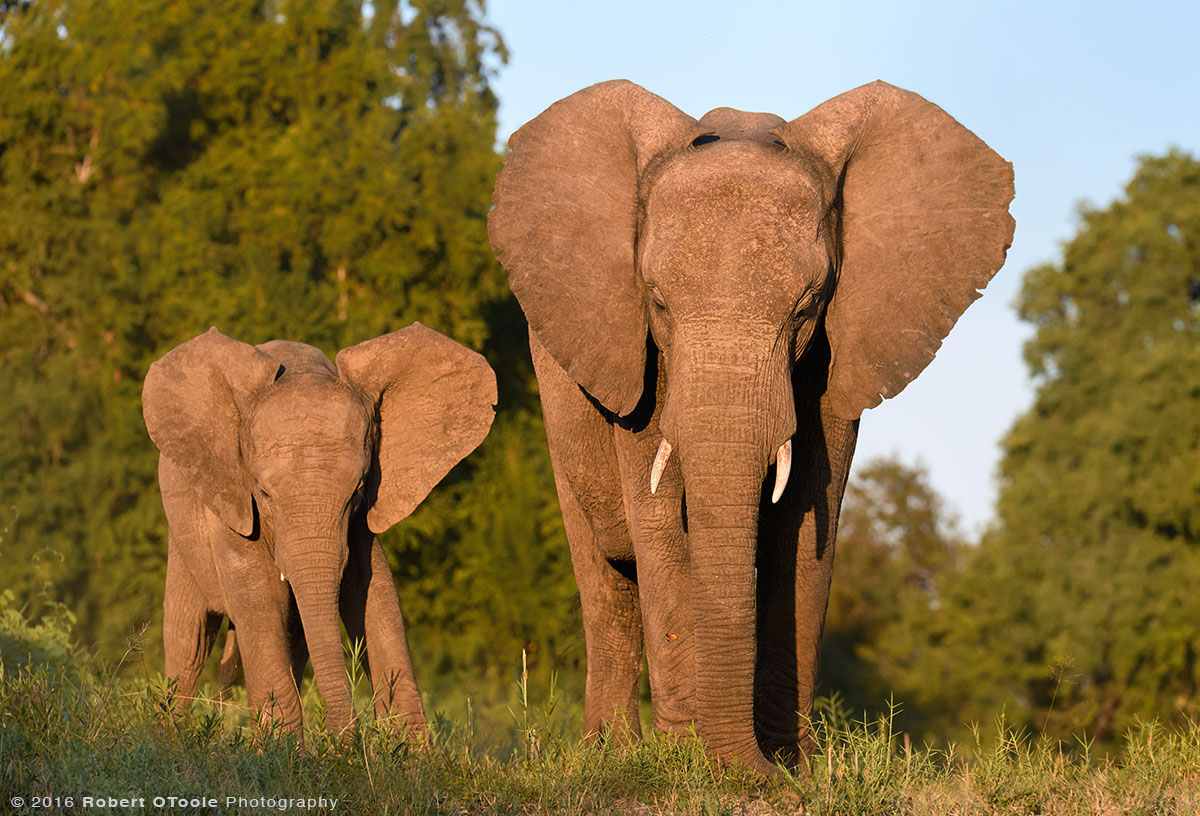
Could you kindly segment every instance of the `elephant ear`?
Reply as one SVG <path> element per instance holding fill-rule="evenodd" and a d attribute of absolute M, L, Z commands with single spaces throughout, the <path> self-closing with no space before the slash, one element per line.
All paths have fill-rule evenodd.
<path fill-rule="evenodd" d="M 627 80 L 615 80 L 588 87 L 556 103 L 511 136 L 506 164 L 496 181 L 488 234 L 535 335 L 557 363 L 608 409 L 621 415 L 634 411 L 642 391 L 648 322 L 643 288 L 636 270 L 636 240 L 639 210 L 639 181 L 656 162 L 689 146 L 696 137 L 712 132 L 664 100 Z"/>
<path fill-rule="evenodd" d="M 254 522 L 250 479 L 242 462 L 239 437 L 241 423 L 260 392 L 274 382 L 281 365 L 267 354 L 213 329 L 178 346 L 150 366 L 142 389 L 143 414 L 150 437 L 163 454 L 186 473 L 198 496 L 229 527 L 245 537 L 253 534 Z"/>
<path fill-rule="evenodd" d="M 495 374 L 482 356 L 418 322 L 406 328 L 339 351 L 335 361 L 341 379 L 357 387 L 377 402 L 380 427 L 378 450 L 379 475 L 372 496 L 368 487 L 368 528 L 377 535 L 409 515 L 451 468 L 477 447 L 487 435 L 493 420 L 497 393 Z"/>
<path fill-rule="evenodd" d="M 774 131 L 790 150 L 811 156 L 827 171 L 828 188 L 841 222 L 841 260 L 836 289 L 825 318 L 832 356 L 828 393 L 834 412 L 848 420 L 899 392 L 929 364 L 952 326 L 1002 265 L 1015 228 L 1007 208 L 1014 195 L 1012 166 L 943 110 L 914 93 L 877 81 L 838 96 Z"/>

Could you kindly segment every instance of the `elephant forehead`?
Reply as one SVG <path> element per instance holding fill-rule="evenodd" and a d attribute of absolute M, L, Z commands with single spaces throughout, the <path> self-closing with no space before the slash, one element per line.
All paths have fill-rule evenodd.
<path fill-rule="evenodd" d="M 797 163 L 753 143 L 715 144 L 677 160 L 664 169 L 648 195 L 642 257 L 652 265 L 659 263 L 769 263 L 774 255 L 786 266 L 816 244 L 818 225 L 825 211 L 816 187 Z"/>
<path fill-rule="evenodd" d="M 343 446 L 357 446 L 367 440 L 371 426 L 370 416 L 361 398 L 348 389 L 336 386 L 316 388 L 301 383 L 279 385 L 264 397 L 251 418 L 249 431 L 257 452 L 261 454 L 286 450 L 301 450 L 308 447 Z"/>
<path fill-rule="evenodd" d="M 716 142 L 684 152 L 665 166 L 653 181 L 646 200 L 647 213 L 654 227 L 669 227 L 693 213 L 702 213 L 709 217 L 719 217 L 761 214 L 767 218 L 803 219 L 814 224 L 823 216 L 825 208 L 820 189 L 802 164 L 775 147 L 747 141 Z"/>

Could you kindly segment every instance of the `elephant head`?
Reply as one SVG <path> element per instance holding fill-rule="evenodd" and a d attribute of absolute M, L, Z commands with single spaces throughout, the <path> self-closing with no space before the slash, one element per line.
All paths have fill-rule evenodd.
<path fill-rule="evenodd" d="M 334 364 L 314 346 L 278 340 L 255 347 L 225 336 L 215 328 L 173 349 L 150 367 L 143 389 L 143 412 L 150 435 L 164 456 L 185 472 L 192 488 L 214 516 L 253 545 L 270 547 L 280 574 L 292 587 L 301 616 L 314 671 L 334 732 L 342 731 L 353 719 L 339 628 L 339 591 L 353 527 L 361 524 L 377 535 L 407 516 L 451 468 L 478 445 L 490 429 L 496 397 L 495 375 L 482 357 L 419 323 L 340 351 Z"/>
<path fill-rule="evenodd" d="M 1015 225 L 1006 208 L 1014 193 L 1011 166 L 944 111 L 915 94 L 879 81 L 842 94 L 789 123 L 774 115 L 718 108 L 697 121 L 631 82 L 614 80 L 589 87 L 553 105 L 513 135 L 489 220 L 490 236 L 538 342 L 593 399 L 617 417 L 630 415 L 645 397 L 647 348 L 661 351 L 666 386 L 657 395 L 663 441 L 648 479 L 653 489 L 669 456 L 678 456 L 684 482 L 695 618 L 698 729 L 717 754 L 758 760 L 751 717 L 755 628 L 755 546 L 761 499 L 783 494 L 796 421 L 791 370 L 818 337 L 828 342 L 830 360 L 823 398 L 837 416 L 849 420 L 903 389 L 930 361 L 956 320 L 1003 263 Z M 777 460 L 773 487 L 763 484 Z"/>

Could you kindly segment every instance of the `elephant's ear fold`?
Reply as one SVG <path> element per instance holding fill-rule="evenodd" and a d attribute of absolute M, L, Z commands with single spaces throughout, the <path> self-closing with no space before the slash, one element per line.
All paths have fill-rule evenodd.
<path fill-rule="evenodd" d="M 929 364 L 952 326 L 1002 265 L 1015 227 L 1007 208 L 1014 195 L 1012 166 L 943 110 L 914 93 L 878 81 L 837 96 L 775 131 L 790 150 L 815 157 L 825 171 L 835 210 L 841 221 L 841 261 L 836 291 L 826 313 L 826 328 L 833 354 L 828 394 L 836 414 L 849 420 L 899 392 Z"/>
<path fill-rule="evenodd" d="M 653 163 L 689 146 L 695 138 L 711 131 L 661 98 L 626 80 L 616 80 L 593 85 L 556 103 L 512 135 L 504 168 L 496 180 L 488 234 L 535 335 L 552 357 L 597 400 L 617 414 L 631 413 L 642 393 L 647 331 L 646 306 L 635 260 L 639 204 L 639 181 Z"/>
<path fill-rule="evenodd" d="M 150 437 L 164 455 L 187 474 L 198 496 L 225 524 L 243 536 L 251 536 L 254 526 L 251 484 L 242 461 L 238 432 L 243 418 L 251 408 L 259 393 L 274 382 L 281 366 L 276 360 L 247 344 L 228 337 L 215 328 L 180 345 L 149 366 L 142 392 L 143 414 Z"/>
<path fill-rule="evenodd" d="M 379 418 L 378 477 L 368 487 L 368 528 L 379 534 L 410 514 L 446 474 L 485 439 L 493 421 L 497 392 L 495 375 L 483 356 L 416 322 L 407 328 L 343 349 L 335 358 L 340 377 L 377 401 Z"/>

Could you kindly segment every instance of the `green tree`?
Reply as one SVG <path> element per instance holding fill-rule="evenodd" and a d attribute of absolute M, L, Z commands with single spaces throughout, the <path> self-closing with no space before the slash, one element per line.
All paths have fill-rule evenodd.
<path fill-rule="evenodd" d="M 892 698 L 902 707 L 895 726 L 921 735 L 930 730 L 929 723 L 946 711 L 948 692 L 937 664 L 931 661 L 930 644 L 938 642 L 946 620 L 942 614 L 947 583 L 956 580 L 965 543 L 954 518 L 930 485 L 925 469 L 885 458 L 872 461 L 856 472 L 848 487 L 839 525 L 835 565 L 822 648 L 821 693 L 840 697 L 849 714 L 871 716 L 886 711 Z"/>
<path fill-rule="evenodd" d="M 1034 406 L 1016 422 L 1005 439 L 996 527 L 973 557 L 957 599 L 960 684 L 979 700 L 1004 698 L 1030 728 L 1066 738 L 1082 729 L 1105 742 L 1116 739 L 1138 718 L 1196 716 L 1200 687 L 1200 446 L 1200 161 L 1174 150 L 1163 157 L 1143 157 L 1123 196 L 1104 209 L 1083 208 L 1077 235 L 1064 246 L 1062 261 L 1029 270 L 1017 304 L 1021 317 L 1036 328 L 1024 355 L 1038 386 Z"/>

